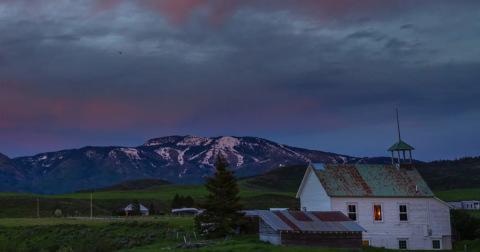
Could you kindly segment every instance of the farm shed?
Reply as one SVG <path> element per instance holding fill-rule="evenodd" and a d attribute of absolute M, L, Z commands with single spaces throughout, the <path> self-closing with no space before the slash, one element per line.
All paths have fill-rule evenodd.
<path fill-rule="evenodd" d="M 258 210 L 259 219 L 260 240 L 267 241 L 275 245 L 290 246 L 302 246 L 328 248 L 351 249 L 362 249 L 362 234 L 363 228 L 351 220 L 341 212 L 326 212 L 292 211 L 274 211 Z"/>
<path fill-rule="evenodd" d="M 198 209 L 194 208 L 182 208 L 178 209 L 172 209 L 172 214 L 177 215 L 194 215 L 199 213 Z"/>
<path fill-rule="evenodd" d="M 142 215 L 149 215 L 148 209 L 144 206 L 140 204 L 140 211 Z M 125 209 L 124 207 L 124 210 L 130 212 L 132 211 L 132 204 L 128 205 Z"/>

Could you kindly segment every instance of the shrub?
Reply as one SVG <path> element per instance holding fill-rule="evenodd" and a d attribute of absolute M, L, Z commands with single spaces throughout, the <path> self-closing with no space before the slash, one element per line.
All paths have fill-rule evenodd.
<path fill-rule="evenodd" d="M 452 229 L 453 233 L 457 236 L 457 240 L 473 240 L 476 238 L 480 238 L 480 219 L 470 214 L 465 210 L 451 210 L 451 221 Z"/>
<path fill-rule="evenodd" d="M 55 217 L 62 217 L 62 211 L 60 209 L 56 209 L 54 213 Z"/>

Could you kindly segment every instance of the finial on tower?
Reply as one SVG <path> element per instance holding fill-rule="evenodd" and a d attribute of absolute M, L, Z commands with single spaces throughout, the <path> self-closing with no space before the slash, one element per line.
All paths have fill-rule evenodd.
<path fill-rule="evenodd" d="M 399 138 L 399 144 L 401 141 L 400 128 L 399 124 L 398 109 L 396 109 L 397 121 L 398 132 Z"/>

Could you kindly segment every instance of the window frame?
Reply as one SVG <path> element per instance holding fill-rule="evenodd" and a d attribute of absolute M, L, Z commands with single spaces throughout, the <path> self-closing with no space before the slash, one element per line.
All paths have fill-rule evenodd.
<path fill-rule="evenodd" d="M 409 248 L 409 243 L 407 238 L 399 238 L 397 239 L 398 243 L 398 250 L 408 250 Z M 400 243 L 401 241 L 405 241 L 405 247 L 404 249 L 400 248 Z"/>
<path fill-rule="evenodd" d="M 302 207 L 302 211 L 307 211 L 307 207 Z"/>
<path fill-rule="evenodd" d="M 431 239 L 432 245 L 432 250 L 440 250 L 444 249 L 442 247 L 442 239 L 440 238 L 433 238 Z M 435 241 L 438 241 L 439 243 L 439 248 L 434 248 L 433 242 Z"/>
<path fill-rule="evenodd" d="M 350 214 L 355 214 L 355 220 L 351 220 L 357 222 L 358 222 L 358 216 L 359 218 L 358 211 L 358 203 L 356 202 L 348 202 L 346 203 L 347 207 L 347 217 L 350 218 Z M 355 206 L 355 212 L 350 212 L 350 206 Z"/>
<path fill-rule="evenodd" d="M 398 203 L 398 207 L 399 219 L 400 222 L 405 223 L 409 222 L 409 205 L 406 203 Z M 406 220 L 402 220 L 401 217 L 403 213 L 405 215 L 407 219 Z M 401 206 L 405 206 L 405 210 L 406 210 L 405 212 L 401 212 Z"/>
<path fill-rule="evenodd" d="M 383 223 L 384 221 L 384 212 L 383 203 L 373 203 L 372 205 L 373 219 L 374 223 Z M 375 206 L 380 206 L 381 220 L 376 220 L 376 215 Z"/>

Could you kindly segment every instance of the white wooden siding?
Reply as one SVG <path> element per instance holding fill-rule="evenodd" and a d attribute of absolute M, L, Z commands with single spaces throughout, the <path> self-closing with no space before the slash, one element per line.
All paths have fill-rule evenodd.
<path fill-rule="evenodd" d="M 316 175 L 309 169 L 308 171 L 305 188 L 300 196 L 301 209 L 306 208 L 306 211 L 330 211 L 331 205 L 330 198 L 327 194 Z"/>
<path fill-rule="evenodd" d="M 332 197 L 330 201 L 331 203 L 331 211 L 340 211 L 348 216 L 348 210 L 347 205 L 353 203 L 357 204 L 357 223 L 368 231 L 363 233 L 364 240 L 367 239 L 371 240 L 371 246 L 398 249 L 398 239 L 408 239 L 408 249 L 417 249 L 432 250 L 432 237 L 443 237 L 442 249 L 451 249 L 451 236 L 449 208 L 444 204 L 433 198 L 385 198 L 337 197 Z M 382 205 L 383 222 L 375 222 L 373 215 L 373 204 L 378 204 Z M 407 205 L 408 218 L 408 222 L 400 222 L 399 207 L 402 204 Z M 433 230 L 431 236 L 424 235 L 424 228 Z M 311 189 L 306 189 L 304 194 L 309 195 L 310 199 L 316 199 L 307 193 Z M 309 205 L 315 206 L 313 202 Z"/>

